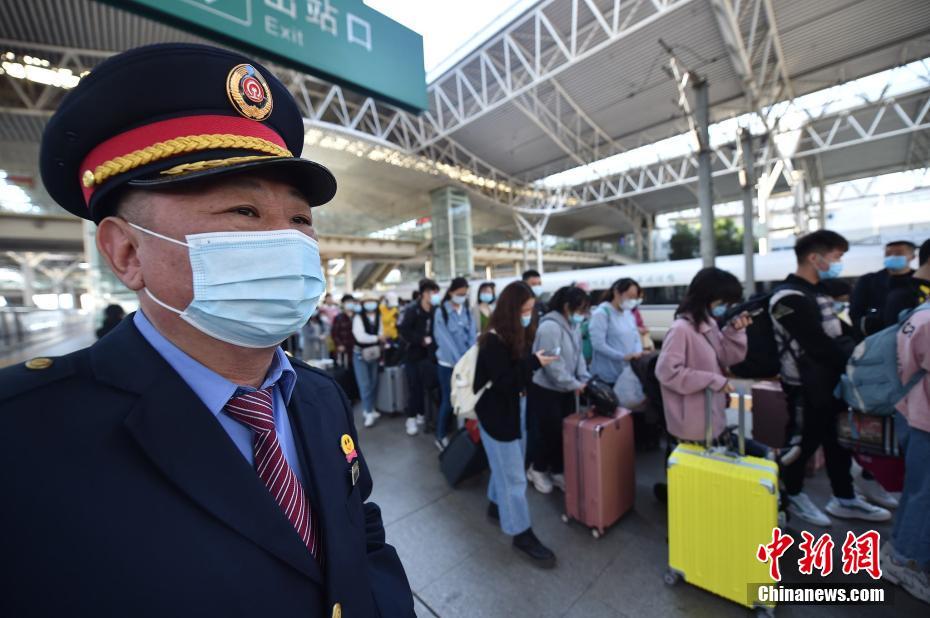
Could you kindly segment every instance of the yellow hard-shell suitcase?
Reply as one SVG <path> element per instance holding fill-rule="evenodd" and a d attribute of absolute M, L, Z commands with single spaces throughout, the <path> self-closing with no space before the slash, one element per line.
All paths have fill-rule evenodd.
<path fill-rule="evenodd" d="M 748 607 L 757 607 L 770 615 L 774 606 L 754 603 L 750 595 L 750 584 L 771 583 L 768 564 L 757 560 L 758 545 L 771 542 L 773 529 L 778 525 L 778 475 L 776 462 L 744 455 L 744 402 L 740 397 L 739 438 L 739 453 L 729 452 L 723 447 L 712 447 L 710 415 L 713 393 L 705 392 L 707 446 L 679 444 L 668 459 L 668 495 L 669 569 L 665 576 L 666 582 L 673 585 L 680 577 L 691 584 Z"/>

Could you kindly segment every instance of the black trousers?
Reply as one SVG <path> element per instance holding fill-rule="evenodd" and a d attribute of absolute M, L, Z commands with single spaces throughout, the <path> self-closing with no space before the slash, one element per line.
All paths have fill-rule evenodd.
<path fill-rule="evenodd" d="M 547 389 L 531 383 L 528 389 L 527 411 L 528 459 L 536 471 L 560 474 L 564 471 L 563 453 L 562 422 L 565 417 L 575 412 L 575 398 L 573 392 L 561 392 Z"/>
<path fill-rule="evenodd" d="M 801 434 L 801 444 L 802 454 L 793 464 L 783 467 L 781 472 L 786 491 L 790 495 L 796 494 L 802 490 L 807 461 L 816 451 L 818 447 L 823 447 L 826 469 L 833 493 L 837 498 L 854 498 L 854 492 L 850 470 L 851 460 L 850 452 L 838 444 L 836 428 L 837 415 L 846 408 L 841 402 L 833 397 L 829 389 L 782 384 L 789 404 L 789 417 L 803 419 Z"/>
<path fill-rule="evenodd" d="M 436 381 L 436 365 L 428 358 L 417 360 L 408 360 L 404 365 L 408 388 L 407 418 L 411 418 L 420 415 L 426 416 L 427 402 Z"/>

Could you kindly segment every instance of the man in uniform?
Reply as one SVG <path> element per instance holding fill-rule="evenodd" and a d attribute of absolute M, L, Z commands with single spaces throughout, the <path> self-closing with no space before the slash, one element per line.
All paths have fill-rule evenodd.
<path fill-rule="evenodd" d="M 303 141 L 302 117 L 291 95 L 269 71 L 237 53 L 201 45 L 167 44 L 132 50 L 104 61 L 67 96 L 47 126 L 39 155 L 42 177 L 49 194 L 68 211 L 97 223 L 96 246 L 122 284 L 138 293 L 140 309 L 92 347 L 58 358 L 39 358 L 0 372 L 0 414 L 6 440 L 0 455 L 1 552 L 7 564 L 0 616 L 48 616 L 401 617 L 414 615 L 411 591 L 401 561 L 386 539 L 379 507 L 366 501 L 373 488 L 346 397 L 330 377 L 283 354 L 278 344 L 307 321 L 325 288 L 311 210 L 333 198 L 337 184 L 327 168 L 299 157 Z"/>

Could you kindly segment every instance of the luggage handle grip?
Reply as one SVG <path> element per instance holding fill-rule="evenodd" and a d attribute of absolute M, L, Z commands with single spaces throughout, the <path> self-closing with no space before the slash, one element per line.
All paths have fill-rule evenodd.
<path fill-rule="evenodd" d="M 738 428 L 737 432 L 738 444 L 738 456 L 745 456 L 745 394 L 742 388 L 737 388 L 736 393 L 738 397 Z M 709 386 L 705 391 L 705 445 L 707 450 L 712 449 L 713 441 L 712 416 L 714 392 Z"/>

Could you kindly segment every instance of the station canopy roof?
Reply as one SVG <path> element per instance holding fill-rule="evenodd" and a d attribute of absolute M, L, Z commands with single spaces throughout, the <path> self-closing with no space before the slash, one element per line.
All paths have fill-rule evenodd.
<path fill-rule="evenodd" d="M 528 183 L 688 131 L 675 80 L 667 73 L 672 55 L 680 68 L 708 80 L 711 123 L 930 56 L 930 1 L 915 0 L 545 0 L 533 6 L 428 86 L 431 104 L 424 142 L 451 140 L 497 171 L 519 182 Z M 92 68 L 105 54 L 160 41 L 203 41 L 199 37 L 93 0 L 6 0 L 0 19 L 0 46 L 14 52 L 40 54 L 57 63 L 69 49 L 73 66 Z M 320 214 L 339 233 L 368 233 L 429 213 L 429 190 L 450 182 L 443 177 L 377 163 L 345 151 L 308 147 L 304 154 L 332 167 L 340 181 L 339 208 Z M 567 236 L 612 238 L 631 229 L 629 203 L 643 216 L 696 205 L 695 183 L 666 183 L 654 190 L 619 191 L 617 200 L 582 200 L 584 207 L 552 217 L 546 232 Z M 835 150 L 820 148 L 810 166 L 826 182 L 917 166 L 914 133 L 904 133 Z M 24 107 L 12 79 L 0 79 L 0 142 L 36 142 L 60 92 L 52 92 L 32 108 Z M 476 235 L 485 242 L 516 235 L 509 209 L 482 193 L 472 192 Z M 718 173 L 714 179 L 717 199 L 731 198 L 739 190 L 735 174 Z M 928 98 L 922 92 L 901 102 L 919 111 Z M 8 165 L 4 146 L 0 166 Z M 420 143 L 412 152 L 427 153 Z M 346 91 L 346 97 L 365 98 Z"/>

